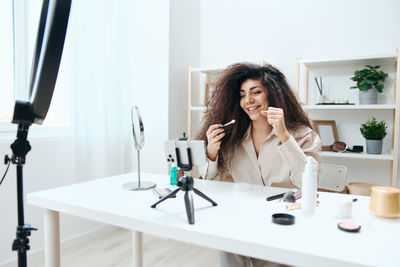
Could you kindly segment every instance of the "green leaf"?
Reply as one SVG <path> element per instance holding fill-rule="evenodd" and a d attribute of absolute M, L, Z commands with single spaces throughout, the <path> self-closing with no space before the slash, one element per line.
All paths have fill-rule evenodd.
<path fill-rule="evenodd" d="M 358 86 L 361 91 L 364 91 L 368 89 L 368 84 L 364 83 L 365 84 L 361 84 Z"/>
<path fill-rule="evenodd" d="M 383 93 L 383 90 L 382 90 L 384 86 L 381 84 L 379 84 L 375 86 L 376 90 L 380 93 Z"/>
<path fill-rule="evenodd" d="M 368 84 L 373 85 L 377 83 L 378 82 L 374 79 L 367 79 L 366 82 Z"/>

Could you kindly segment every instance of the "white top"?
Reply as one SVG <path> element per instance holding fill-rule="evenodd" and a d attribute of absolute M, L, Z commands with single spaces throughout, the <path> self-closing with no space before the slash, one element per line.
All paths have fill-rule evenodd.
<path fill-rule="evenodd" d="M 312 217 L 304 217 L 300 210 L 287 212 L 283 202 L 266 202 L 266 196 L 284 191 L 285 189 L 203 180 L 195 180 L 195 187 L 219 204 L 215 207 L 197 195 L 193 196 L 195 211 L 195 225 L 188 225 L 182 192 L 178 193 L 177 197 L 160 203 L 155 210 L 149 207 L 159 199 L 150 191 L 126 191 L 121 188 L 122 183 L 137 180 L 137 174 L 133 173 L 28 194 L 27 200 L 29 204 L 57 211 L 158 236 L 211 248 L 281 263 L 298 266 L 342 266 L 399 266 L 400 236 L 400 220 L 379 219 L 368 212 L 369 197 L 358 196 L 353 208 L 353 217 L 349 221 L 354 221 L 362 226 L 360 233 L 347 233 L 336 228 L 339 221 L 330 215 L 331 210 L 329 206 L 340 199 L 351 199 L 355 196 L 319 192 L 321 205 Z M 278 212 L 286 212 L 296 216 L 296 224 L 289 226 L 272 224 L 271 215 Z M 169 175 L 142 173 L 142 179 L 158 183 L 158 187 L 165 187 L 169 182 Z"/>

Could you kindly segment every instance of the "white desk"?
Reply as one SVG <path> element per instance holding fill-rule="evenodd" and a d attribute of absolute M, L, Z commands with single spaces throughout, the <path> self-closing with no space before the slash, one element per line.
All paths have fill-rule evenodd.
<path fill-rule="evenodd" d="M 296 266 L 400 266 L 400 219 L 388 220 L 376 218 L 368 212 L 369 197 L 357 197 L 358 201 L 353 206 L 353 216 L 352 220 L 362 225 L 361 233 L 347 233 L 337 229 L 338 220 L 330 216 L 328 204 L 340 198 L 352 198 L 354 196 L 325 193 L 319 193 L 321 205 L 317 209 L 317 213 L 311 217 L 304 217 L 300 210 L 288 212 L 296 216 L 296 224 L 289 226 L 276 225 L 271 222 L 271 214 L 286 211 L 284 202 L 266 202 L 266 195 L 282 192 L 277 188 L 243 186 L 221 182 L 195 180 L 195 187 L 218 203 L 216 207 L 194 194 L 195 225 L 188 225 L 183 197 L 185 192 L 179 192 L 176 198 L 167 200 L 159 204 L 156 209 L 149 208 L 157 199 L 151 190 L 138 192 L 121 190 L 121 186 L 124 182 L 136 180 L 137 174 L 133 173 L 29 194 L 27 199 L 29 204 L 45 208 L 45 242 L 46 266 L 56 267 L 60 265 L 59 254 L 59 212 L 73 215 L 133 230 L 133 266 L 142 266 L 142 233 L 146 233 L 202 246 Z M 156 174 L 143 173 L 141 179 L 156 182 L 159 187 L 168 185 L 170 177 Z"/>

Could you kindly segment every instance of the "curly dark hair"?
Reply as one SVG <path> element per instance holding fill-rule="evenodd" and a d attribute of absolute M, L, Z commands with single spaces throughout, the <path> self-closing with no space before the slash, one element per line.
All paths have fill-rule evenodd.
<path fill-rule="evenodd" d="M 207 106 L 204 118 L 204 123 L 196 139 L 204 140 L 207 145 L 207 138 L 206 133 L 209 127 L 214 124 L 227 122 L 233 119 L 236 120 L 235 127 L 227 127 L 225 130 L 226 135 L 222 140 L 220 149 L 218 153 L 218 171 L 221 175 L 226 171 L 232 154 L 238 146 L 242 143 L 251 121 L 249 117 L 240 106 L 240 90 L 242 83 L 249 79 L 255 80 L 259 80 L 268 91 L 268 96 L 269 106 L 283 109 L 284 112 L 285 124 L 288 130 L 294 131 L 299 127 L 303 125 L 313 128 L 307 116 L 287 82 L 285 77 L 278 69 L 271 65 L 264 65 L 264 66 L 248 63 L 237 63 L 230 66 L 219 75 Z"/>

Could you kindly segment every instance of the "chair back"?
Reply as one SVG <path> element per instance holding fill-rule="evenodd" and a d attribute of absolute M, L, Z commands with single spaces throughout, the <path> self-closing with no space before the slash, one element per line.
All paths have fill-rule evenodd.
<path fill-rule="evenodd" d="M 329 190 L 337 192 L 342 192 L 344 189 L 346 185 L 347 175 L 347 168 L 344 166 L 328 164 L 321 164 L 321 174 L 320 179 L 318 184 L 318 188 Z"/>

